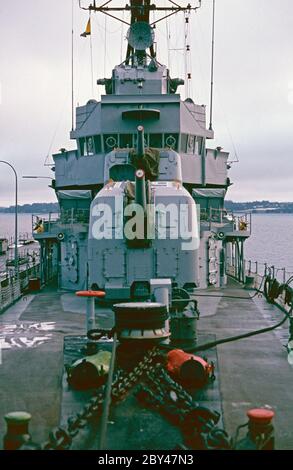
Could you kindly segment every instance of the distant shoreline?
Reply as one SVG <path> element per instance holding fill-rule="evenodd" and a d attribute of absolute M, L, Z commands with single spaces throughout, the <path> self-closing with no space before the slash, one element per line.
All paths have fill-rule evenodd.
<path fill-rule="evenodd" d="M 228 200 L 225 203 L 225 210 L 233 212 L 250 212 L 254 214 L 260 213 L 263 214 L 293 214 L 293 202 L 279 202 L 263 201 L 241 202 L 235 202 Z M 59 204 L 57 203 L 35 203 L 31 204 L 27 204 L 18 206 L 18 210 L 19 214 L 40 214 L 56 213 L 60 211 Z M 0 213 L 5 214 L 13 214 L 15 210 L 14 205 L 9 207 L 0 207 Z"/>
<path fill-rule="evenodd" d="M 55 211 L 34 211 L 28 212 L 18 211 L 18 215 L 46 215 L 50 213 L 55 213 L 53 214 L 60 212 L 57 210 Z M 14 211 L 1 211 L 0 209 L 0 215 L 13 215 L 14 217 Z"/>
<path fill-rule="evenodd" d="M 225 203 L 225 207 L 228 211 L 235 212 L 250 212 L 254 214 L 260 213 L 264 214 L 293 214 L 293 202 L 278 202 L 264 201 L 242 202 L 235 202 L 226 200 Z"/>
<path fill-rule="evenodd" d="M 58 203 L 34 203 L 32 204 L 27 204 L 19 206 L 18 207 L 18 213 L 38 214 L 42 214 L 53 213 L 59 212 L 60 209 Z M 7 214 L 16 212 L 15 211 L 15 207 L 13 206 L 9 206 L 11 207 L 0 207 L 0 213 Z"/>

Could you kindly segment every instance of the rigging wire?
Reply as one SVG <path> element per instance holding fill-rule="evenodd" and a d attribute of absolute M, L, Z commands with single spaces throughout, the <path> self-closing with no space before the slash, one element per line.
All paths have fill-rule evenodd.
<path fill-rule="evenodd" d="M 105 27 L 104 44 L 104 77 L 106 77 L 106 64 L 107 48 L 107 17 L 105 14 Z"/>
<path fill-rule="evenodd" d="M 218 108 L 222 114 L 222 118 L 226 132 L 232 146 L 235 160 L 228 160 L 228 164 L 234 163 L 238 163 L 240 160 L 239 155 L 232 132 L 230 127 L 228 118 L 223 105 L 224 100 L 223 102 L 220 86 L 219 82 L 216 89 L 215 88 L 215 93 L 217 97 L 217 101 L 221 104 Z M 200 41 L 197 41 L 195 35 L 194 37 L 198 45 L 197 47 L 198 51 L 197 58 L 199 65 L 198 70 L 199 70 L 201 82 L 203 83 L 205 82 L 203 74 L 203 70 L 204 68 L 201 59 L 200 52 L 204 48 Z M 204 25 L 199 21 L 197 21 L 197 25 L 194 31 L 199 31 L 199 38 L 201 37 L 204 41 L 204 43 L 208 41 L 207 36 L 207 32 L 204 28 Z"/>
<path fill-rule="evenodd" d="M 190 10 L 189 12 L 188 10 L 184 12 L 184 65 L 185 87 L 185 98 L 189 98 L 190 97 L 191 75 L 190 52 L 190 40 L 189 42 L 190 36 Z"/>
<path fill-rule="evenodd" d="M 190 28 L 190 44 L 192 45 L 192 49 L 194 52 L 194 56 L 198 57 L 197 58 L 197 64 L 196 70 L 198 70 L 200 75 L 201 80 L 203 81 L 202 65 L 199 53 L 197 51 L 197 41 L 195 35 L 195 31 L 197 31 L 196 22 L 197 15 L 195 13 L 194 18 L 194 27 Z M 194 62 L 192 59 L 192 54 L 190 53 L 191 60 L 190 63 L 190 68 L 192 76 L 192 80 L 191 87 L 192 98 L 196 101 L 196 97 L 201 95 L 201 92 L 199 90 L 199 86 L 197 78 L 194 67 Z"/>
<path fill-rule="evenodd" d="M 72 0 L 71 7 L 71 122 L 72 130 L 74 130 L 74 0 Z M 50 167 L 54 166 L 54 162 L 48 163 L 51 156 L 52 149 L 59 129 L 64 116 L 64 113 L 68 98 L 68 93 L 66 97 L 65 97 L 63 106 L 61 110 L 60 115 L 54 130 L 45 159 L 43 165 L 45 167 Z"/>
<path fill-rule="evenodd" d="M 99 20 L 95 17 L 94 16 L 97 29 L 99 36 L 99 42 L 100 46 L 99 51 L 104 49 L 104 61 L 102 60 L 98 60 L 98 64 L 101 65 L 101 73 L 103 73 L 105 78 L 106 63 L 111 64 L 111 62 L 109 56 L 105 47 L 105 41 L 106 33 L 115 34 L 120 31 L 120 25 L 118 29 L 114 31 L 110 31 L 110 32 L 106 30 L 104 25 L 101 24 Z M 105 62 L 105 58 L 106 56 L 106 60 Z"/>
<path fill-rule="evenodd" d="M 93 28 L 92 28 L 90 36 L 90 52 L 91 70 L 91 83 L 92 93 L 92 97 L 94 97 L 94 78 L 93 61 L 93 47 L 92 34 Z M 91 11 L 90 13 L 90 22 L 91 20 Z"/>
<path fill-rule="evenodd" d="M 166 29 L 167 47 L 167 55 L 168 53 L 167 60 L 167 64 L 169 71 L 171 67 L 170 54 L 170 42 L 171 38 L 170 31 L 169 19 L 167 17 L 166 22 Z"/>
<path fill-rule="evenodd" d="M 238 163 L 240 161 L 238 152 L 235 143 L 229 124 L 228 118 L 223 105 L 223 101 L 219 86 L 218 85 L 216 92 L 217 99 L 220 103 L 219 109 L 222 115 L 222 118 L 224 122 L 226 129 L 227 134 L 232 146 L 235 160 L 229 160 L 228 159 L 227 164 Z"/>
<path fill-rule="evenodd" d="M 171 34 L 175 32 L 172 30 L 172 26 L 170 22 L 172 20 L 166 19 L 169 23 L 169 28 L 168 26 L 169 34 L 169 38 L 167 33 L 159 26 L 156 27 L 157 31 L 156 38 L 158 33 L 162 36 L 168 45 L 168 54 L 170 62 L 169 70 L 171 70 L 173 61 L 171 52 L 175 52 L 176 56 L 176 60 L 174 61 L 177 66 L 179 75 L 183 74 L 185 73 L 181 71 L 181 67 L 184 61 L 184 47 L 176 47 L 182 40 L 182 34 L 176 30 L 177 36 Z M 172 72 L 175 73 L 174 69 Z M 178 60 L 178 55 L 180 57 Z"/>
<path fill-rule="evenodd" d="M 121 23 L 121 30 L 120 47 L 120 64 L 122 63 L 123 59 L 123 49 L 124 33 L 124 23 Z M 122 18 L 124 21 L 124 10 L 122 14 Z"/>
<path fill-rule="evenodd" d="M 60 127 L 61 123 L 63 120 L 65 108 L 68 102 L 69 101 L 67 101 L 69 97 L 67 93 L 66 99 L 64 102 L 63 107 L 60 113 L 60 116 L 58 120 L 54 131 L 51 139 L 47 154 L 45 158 L 44 165 L 46 167 L 50 167 L 54 166 L 54 162 L 50 163 L 47 163 L 49 159 L 51 156 L 52 149 L 56 138 L 56 136 Z"/>
<path fill-rule="evenodd" d="M 194 32 L 193 36 L 193 40 L 192 44 L 195 46 L 197 61 L 197 70 L 199 74 L 199 79 L 197 83 L 198 95 L 199 97 L 204 95 L 206 92 L 205 88 L 206 80 L 204 73 L 205 68 L 202 60 L 201 53 L 205 49 L 205 45 L 201 44 L 201 39 L 204 36 L 201 27 L 201 23 L 198 19 L 198 15 L 195 15 L 195 28 L 191 29 Z"/>
<path fill-rule="evenodd" d="M 157 59 L 158 53 L 158 44 L 156 40 L 155 39 L 154 45 L 155 55 Z M 154 11 L 153 9 L 152 14 L 152 22 L 155 23 L 156 19 L 155 9 Z M 156 24 L 154 24 L 153 29 L 156 29 Z"/>
<path fill-rule="evenodd" d="M 80 63 L 79 72 L 77 83 L 77 90 L 76 95 L 79 96 L 79 94 L 81 87 L 85 71 L 85 65 L 84 61 L 80 60 L 79 63 Z M 87 43 L 88 42 L 84 41 L 81 48 L 80 54 L 80 58 L 84 58 L 85 56 L 85 54 Z"/>

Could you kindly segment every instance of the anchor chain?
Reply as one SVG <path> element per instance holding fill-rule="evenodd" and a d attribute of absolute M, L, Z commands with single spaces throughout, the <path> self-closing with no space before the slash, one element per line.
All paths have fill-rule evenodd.
<path fill-rule="evenodd" d="M 32 449 L 34 445 L 36 449 L 49 450 L 69 450 L 72 445 L 74 439 L 78 436 L 79 432 L 92 422 L 96 423 L 102 413 L 102 408 L 104 400 L 105 388 L 105 385 L 96 391 L 96 393 L 79 413 L 68 418 L 67 422 L 67 426 L 54 428 L 50 432 L 47 441 L 40 446 L 31 442 L 22 446 L 20 450 L 25 450 L 28 445 Z M 131 372 L 126 372 L 120 369 L 116 372 L 115 378 L 112 384 L 111 395 L 113 404 L 117 404 L 125 399 L 127 395 L 130 391 L 138 382 L 155 362 L 162 360 L 162 353 L 158 348 L 154 348 L 148 351 L 144 357 Z"/>
<path fill-rule="evenodd" d="M 150 367 L 146 374 L 146 385 L 141 385 L 137 393 L 137 399 L 144 405 L 160 413 L 165 417 L 173 424 L 180 428 L 184 439 L 184 443 L 191 449 L 231 449 L 231 441 L 228 435 L 224 430 L 217 427 L 220 417 L 220 413 L 201 406 L 197 403 L 187 391 L 179 384 L 172 379 L 161 364 L 157 364 Z"/>
<path fill-rule="evenodd" d="M 119 368 L 116 373 L 111 389 L 111 403 L 115 405 L 123 401 L 134 387 L 139 384 L 136 394 L 138 401 L 143 405 L 160 413 L 181 430 L 185 444 L 191 449 L 203 449 L 218 448 L 225 449 L 230 448 L 230 441 L 226 432 L 216 426 L 220 418 L 220 413 L 201 407 L 181 385 L 173 380 L 165 369 L 165 357 L 161 350 L 156 347 L 146 353 L 143 359 L 129 373 Z M 48 440 L 40 446 L 31 442 L 24 445 L 20 450 L 30 449 L 55 450 L 69 450 L 82 429 L 93 423 L 97 424 L 102 414 L 106 385 L 98 389 L 93 397 L 89 401 L 78 413 L 69 417 L 65 426 L 52 429 L 48 436 Z"/>

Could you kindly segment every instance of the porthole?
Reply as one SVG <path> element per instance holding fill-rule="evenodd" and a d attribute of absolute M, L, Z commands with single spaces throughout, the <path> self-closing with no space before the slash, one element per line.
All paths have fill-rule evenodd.
<path fill-rule="evenodd" d="M 173 136 L 172 135 L 168 136 L 165 140 L 165 145 L 171 148 L 175 148 L 177 143 L 176 138 Z"/>
<path fill-rule="evenodd" d="M 106 139 L 106 144 L 109 148 L 113 148 L 117 147 L 117 141 L 114 137 L 110 136 Z"/>

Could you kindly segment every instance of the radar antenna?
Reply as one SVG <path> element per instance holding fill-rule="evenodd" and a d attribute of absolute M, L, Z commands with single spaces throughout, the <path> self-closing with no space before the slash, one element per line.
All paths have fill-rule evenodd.
<path fill-rule="evenodd" d="M 81 9 L 89 11 L 99 12 L 130 26 L 127 36 L 128 44 L 126 56 L 127 65 L 134 54 L 138 57 L 143 57 L 146 53 L 146 49 L 150 49 L 150 56 L 155 59 L 154 40 L 154 30 L 155 24 L 180 12 L 188 12 L 195 11 L 201 7 L 201 0 L 197 0 L 193 6 L 189 2 L 186 6 L 182 6 L 172 0 L 166 0 L 166 4 L 162 6 L 158 6 L 154 3 L 151 4 L 151 0 L 130 0 L 130 3 L 123 6 L 116 6 L 110 5 L 114 0 L 109 0 L 99 5 L 96 0 L 88 6 L 83 6 L 82 0 L 79 0 L 79 5 Z M 130 23 L 115 15 L 124 11 L 129 12 L 131 16 Z M 164 15 L 155 21 L 150 22 L 150 13 L 156 11 Z"/>

